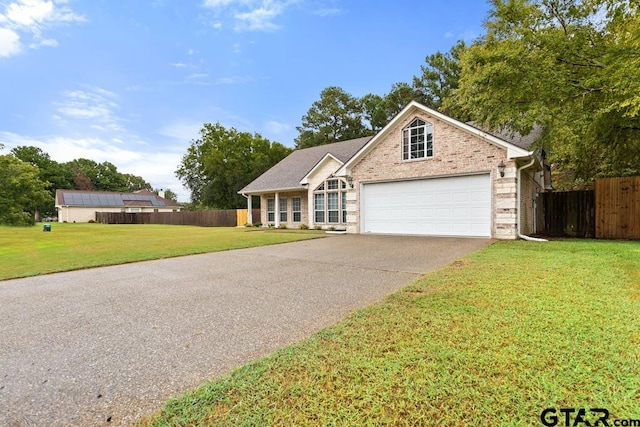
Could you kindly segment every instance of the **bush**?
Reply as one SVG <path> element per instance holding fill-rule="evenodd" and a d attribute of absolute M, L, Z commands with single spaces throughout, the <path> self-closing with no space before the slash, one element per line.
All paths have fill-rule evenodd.
<path fill-rule="evenodd" d="M 331 226 L 327 229 L 330 231 L 336 231 L 336 227 L 335 226 Z"/>
<path fill-rule="evenodd" d="M 322 230 L 322 227 L 319 225 L 317 225 L 313 228 L 316 230 Z"/>
<path fill-rule="evenodd" d="M 299 228 L 301 230 L 307 230 L 309 229 L 308 225 L 304 224 L 301 224 Z"/>
<path fill-rule="evenodd" d="M 262 223 L 258 222 L 253 225 L 258 228 L 262 227 Z"/>
<path fill-rule="evenodd" d="M 287 229 L 287 225 L 285 224 L 281 224 L 277 227 L 280 229 Z"/>
<path fill-rule="evenodd" d="M 96 223 L 96 221 L 92 219 L 87 222 L 89 223 Z"/>

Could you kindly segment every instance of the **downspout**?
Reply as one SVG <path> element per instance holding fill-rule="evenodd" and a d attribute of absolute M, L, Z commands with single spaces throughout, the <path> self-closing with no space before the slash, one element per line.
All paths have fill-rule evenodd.
<path fill-rule="evenodd" d="M 517 169 L 517 188 L 516 186 L 517 194 L 517 237 L 521 239 L 529 241 L 542 242 L 549 242 L 545 239 L 531 237 L 521 234 L 522 211 L 521 206 L 521 171 L 528 168 L 534 164 L 536 158 L 532 158 L 528 164 L 524 165 Z"/>

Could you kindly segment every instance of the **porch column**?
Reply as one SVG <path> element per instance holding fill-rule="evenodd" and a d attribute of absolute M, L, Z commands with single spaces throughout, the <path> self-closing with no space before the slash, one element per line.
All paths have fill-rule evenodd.
<path fill-rule="evenodd" d="M 248 213 L 247 214 L 247 223 L 253 225 L 252 210 L 252 196 L 250 195 L 248 195 L 247 200 Z"/>
<path fill-rule="evenodd" d="M 275 205 L 274 210 L 275 210 L 274 214 L 275 224 L 275 228 L 278 228 L 280 224 L 280 217 L 279 198 L 279 194 L 277 191 L 275 194 Z"/>

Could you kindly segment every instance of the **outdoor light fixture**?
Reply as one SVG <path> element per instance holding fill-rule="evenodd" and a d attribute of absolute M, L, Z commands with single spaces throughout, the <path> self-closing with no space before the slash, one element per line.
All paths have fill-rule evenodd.
<path fill-rule="evenodd" d="M 353 179 L 353 177 L 351 176 L 347 176 L 346 178 L 348 185 L 349 183 L 350 188 L 354 188 Z"/>
<path fill-rule="evenodd" d="M 505 165 L 503 161 L 501 160 L 498 166 L 498 170 L 500 174 L 501 177 L 504 177 L 505 173 Z"/>

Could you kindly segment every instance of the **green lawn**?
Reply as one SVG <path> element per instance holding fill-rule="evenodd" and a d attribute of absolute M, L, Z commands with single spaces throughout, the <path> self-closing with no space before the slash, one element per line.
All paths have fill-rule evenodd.
<path fill-rule="evenodd" d="M 92 267 L 210 252 L 287 242 L 323 236 L 315 231 L 271 230 L 155 225 L 118 225 L 53 223 L 51 232 L 42 232 L 42 226 L 28 227 L 12 227 L 0 226 L 0 280 Z"/>
<path fill-rule="evenodd" d="M 640 242 L 573 241 L 540 242 L 500 242 L 429 275 L 373 306 L 354 313 L 341 322 L 308 339 L 241 368 L 169 403 L 161 413 L 142 421 L 140 425 L 252 425 L 335 425 L 542 426 L 540 414 L 544 408 L 607 408 L 610 412 L 610 426 L 613 419 L 640 419 Z M 564 415 L 558 411 L 559 425 L 565 425 Z"/>

